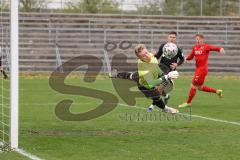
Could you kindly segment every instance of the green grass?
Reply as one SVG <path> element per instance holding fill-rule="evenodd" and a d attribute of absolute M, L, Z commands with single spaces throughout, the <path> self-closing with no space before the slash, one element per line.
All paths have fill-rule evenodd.
<path fill-rule="evenodd" d="M 178 120 L 147 120 L 134 118 L 131 120 L 122 118 L 126 114 L 131 115 L 135 115 L 139 114 L 145 116 L 146 114 L 145 110 L 118 105 L 113 111 L 98 118 L 87 121 L 77 122 L 62 121 L 56 117 L 54 110 L 57 103 L 64 99 L 72 99 L 74 102 L 70 110 L 75 113 L 86 111 L 96 107 L 101 101 L 91 98 L 85 97 L 78 95 L 65 95 L 52 90 L 49 86 L 47 77 L 35 78 L 28 77 L 20 79 L 20 147 L 33 154 L 47 160 L 75 160 L 79 159 L 84 160 L 97 160 L 102 159 L 106 160 L 119 159 L 135 160 L 140 159 L 157 160 L 162 159 L 174 160 L 178 159 L 191 160 L 195 159 L 214 160 L 237 160 L 240 156 L 240 126 L 231 124 L 211 121 L 193 117 L 192 121 L 182 118 Z M 204 84 L 217 88 L 222 88 L 224 91 L 224 98 L 220 99 L 214 94 L 198 92 L 192 103 L 192 114 L 197 115 L 231 121 L 240 122 L 240 112 L 239 108 L 240 104 L 239 91 L 240 82 L 238 77 L 214 77 L 209 76 Z M 191 80 L 190 76 L 184 76 L 175 81 L 176 88 L 171 94 L 171 99 L 168 106 L 176 106 L 186 100 Z M 80 78 L 74 77 L 66 80 L 66 83 L 78 86 L 85 86 L 110 92 L 117 96 L 110 79 L 99 78 L 95 83 L 89 83 L 83 82 Z M 17 159 L 24 159 L 19 155 L 14 152 L 0 154 L 0 160 Z M 151 101 L 145 98 L 137 98 L 137 106 L 145 108 L 150 105 Z M 181 109 L 180 112 L 188 113 L 189 109 Z M 119 103 L 125 103 L 119 97 Z M 160 114 L 157 110 L 154 114 Z"/>
<path fill-rule="evenodd" d="M 23 156 L 18 154 L 19 153 L 13 152 L 3 152 L 5 153 L 0 153 L 0 159 L 3 160 L 27 160 L 29 159 Z"/>

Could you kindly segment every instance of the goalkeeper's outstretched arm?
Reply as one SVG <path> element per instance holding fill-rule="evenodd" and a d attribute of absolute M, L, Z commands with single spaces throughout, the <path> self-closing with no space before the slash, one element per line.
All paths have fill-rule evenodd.
<path fill-rule="evenodd" d="M 170 72 L 166 75 L 164 75 L 157 79 L 149 81 L 147 81 L 149 87 L 152 88 L 160 85 L 161 84 L 167 84 L 167 81 L 170 79 L 177 79 L 179 75 L 180 74 L 176 71 L 172 71 Z"/>

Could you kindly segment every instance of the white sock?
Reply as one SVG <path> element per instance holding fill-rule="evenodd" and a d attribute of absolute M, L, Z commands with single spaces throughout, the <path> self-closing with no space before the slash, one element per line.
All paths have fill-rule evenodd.
<path fill-rule="evenodd" d="M 131 73 L 129 78 L 132 80 L 133 73 Z"/>
<path fill-rule="evenodd" d="M 165 99 L 169 97 L 169 94 L 166 94 L 165 98 L 164 96 Z"/>
<path fill-rule="evenodd" d="M 151 104 L 149 107 L 149 108 L 154 109 L 155 107 L 155 105 Z"/>

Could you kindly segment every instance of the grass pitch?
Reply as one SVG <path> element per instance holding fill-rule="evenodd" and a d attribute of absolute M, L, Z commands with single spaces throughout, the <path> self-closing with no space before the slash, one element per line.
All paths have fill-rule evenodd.
<path fill-rule="evenodd" d="M 209 76 L 206 81 L 206 85 L 216 88 L 220 88 L 224 90 L 224 98 L 220 99 L 215 95 L 198 91 L 192 103 L 192 114 L 215 119 L 236 122 L 238 124 L 231 124 L 227 122 L 209 120 L 201 118 L 192 117 L 191 121 L 185 117 L 179 119 L 159 118 L 153 118 L 147 117 L 146 109 L 152 102 L 145 98 L 138 98 L 136 106 L 140 108 L 129 107 L 119 98 L 119 105 L 112 111 L 98 118 L 87 121 L 82 121 L 73 122 L 63 121 L 57 118 L 54 111 L 57 103 L 64 99 L 69 99 L 74 100 L 70 110 L 74 113 L 85 112 L 96 107 L 101 101 L 91 98 L 78 95 L 68 95 L 59 93 L 51 89 L 47 77 L 22 77 L 20 80 L 20 133 L 19 142 L 20 147 L 34 155 L 47 160 L 98 160 L 102 159 L 107 160 L 118 159 L 133 160 L 140 159 L 156 160 L 163 159 L 174 160 L 178 159 L 191 160 L 196 159 L 203 160 L 223 160 L 228 159 L 237 160 L 240 156 L 240 97 L 239 99 L 240 84 L 239 77 L 225 77 Z M 175 81 L 175 89 L 171 93 L 171 98 L 168 105 L 175 107 L 186 100 L 192 77 L 187 76 L 183 76 Z M 81 77 L 71 77 L 66 80 L 66 84 L 71 84 L 77 86 L 84 86 L 109 92 L 117 96 L 111 81 L 107 78 L 100 78 L 93 83 L 84 83 Z M 21 160 L 26 158 L 14 152 L 5 152 L 0 154 L 0 160 Z M 188 114 L 190 109 L 181 109 L 180 112 Z M 156 110 L 154 114 L 158 116 L 164 114 Z"/>

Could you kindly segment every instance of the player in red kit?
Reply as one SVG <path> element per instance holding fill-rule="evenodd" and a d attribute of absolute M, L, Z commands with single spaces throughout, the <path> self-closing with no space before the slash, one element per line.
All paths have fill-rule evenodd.
<path fill-rule="evenodd" d="M 207 44 L 204 43 L 204 36 L 201 34 L 197 34 L 196 37 L 197 44 L 193 47 L 191 53 L 186 57 L 186 61 L 190 61 L 191 60 L 195 57 L 196 64 L 196 68 L 194 76 L 192 80 L 191 89 L 190 87 L 189 96 L 187 102 L 180 105 L 179 104 L 179 108 L 187 107 L 191 105 L 191 102 L 195 95 L 197 90 L 213 93 L 217 94 L 221 99 L 222 95 L 222 90 L 218 89 L 211 88 L 207 86 L 204 85 L 204 81 L 206 76 L 207 76 L 208 70 L 208 59 L 209 53 L 210 51 L 214 51 L 219 52 L 224 54 L 225 52 L 223 48 Z"/>

